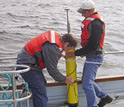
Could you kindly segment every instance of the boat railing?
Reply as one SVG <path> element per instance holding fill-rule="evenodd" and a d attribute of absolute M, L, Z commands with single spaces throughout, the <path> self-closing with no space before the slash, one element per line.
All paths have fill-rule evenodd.
<path fill-rule="evenodd" d="M 30 67 L 26 65 L 20 65 L 14 64 L 10 65 L 6 64 L 1 64 L 0 67 L 0 79 L 1 77 L 5 77 L 10 80 L 8 81 L 12 83 L 10 84 L 9 82 L 9 85 L 4 88 L 3 84 L 2 86 L 0 81 L 0 105 L 4 105 L 7 104 L 8 106 L 8 107 L 13 104 L 13 107 L 19 107 L 21 106 L 21 102 L 26 101 L 26 103 L 27 107 L 29 107 L 29 98 L 31 97 L 31 93 L 29 92 L 27 83 L 26 82 L 23 86 L 23 88 L 19 89 L 17 87 L 16 80 L 15 78 L 16 74 L 23 73 L 29 71 Z M 25 90 L 26 92 L 26 94 L 22 96 L 22 95 L 24 92 Z M 0 60 L 5 60 L 7 59 L 1 58 Z M 23 69 L 19 69 L 19 70 L 15 68 L 21 68 Z M 12 89 L 9 89 L 11 85 Z"/>

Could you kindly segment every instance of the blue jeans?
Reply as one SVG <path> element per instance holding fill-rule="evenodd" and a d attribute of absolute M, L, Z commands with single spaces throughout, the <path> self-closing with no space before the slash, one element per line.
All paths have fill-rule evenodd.
<path fill-rule="evenodd" d="M 30 89 L 31 89 L 33 98 L 33 106 L 36 107 L 47 107 L 47 101 L 48 101 L 46 89 L 46 80 L 44 76 L 42 71 L 40 69 L 36 69 L 34 70 L 29 70 L 29 71 L 25 73 L 21 73 L 21 75 L 23 78 L 28 84 Z"/>
<path fill-rule="evenodd" d="M 96 96 L 100 98 L 104 98 L 106 97 L 106 93 L 94 82 L 96 76 L 97 70 L 100 66 L 103 61 L 103 57 L 96 57 L 92 58 L 86 58 L 86 61 L 84 65 L 83 71 L 83 75 L 82 82 L 84 91 L 86 95 L 87 103 L 87 107 L 98 107 L 96 100 Z M 95 62 L 98 64 L 92 63 L 86 63 L 89 62 Z"/>

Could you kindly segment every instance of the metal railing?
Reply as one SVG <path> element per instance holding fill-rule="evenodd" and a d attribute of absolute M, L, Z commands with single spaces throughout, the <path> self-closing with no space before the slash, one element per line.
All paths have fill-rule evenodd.
<path fill-rule="evenodd" d="M 13 105 L 13 107 L 17 107 L 17 103 L 19 102 L 26 101 L 27 103 L 26 102 L 27 107 L 29 107 L 29 98 L 30 98 L 32 94 L 30 92 L 26 92 L 26 95 L 22 97 L 17 97 L 16 93 L 17 93 L 21 92 L 20 93 L 24 90 L 22 89 L 16 89 L 17 86 L 15 82 L 16 82 L 15 77 L 16 74 L 23 73 L 29 71 L 30 67 L 26 65 L 19 65 L 15 64 L 11 65 L 4 64 L 6 65 L 1 64 L 0 67 L 0 75 L 11 75 L 12 86 L 12 90 L 4 90 L 1 89 L 4 89 L 5 88 L 0 89 L 2 90 L 3 91 L 0 91 L 0 94 L 4 94 L 5 92 L 5 94 L 10 93 L 12 93 L 12 98 L 6 99 L 0 99 L 0 103 L 7 103 L 11 102 Z M 16 70 L 17 67 L 22 68 L 21 70 Z M 3 58 L 2 58 L 2 60 L 7 60 Z M 1 84 L 0 87 L 2 87 Z"/>

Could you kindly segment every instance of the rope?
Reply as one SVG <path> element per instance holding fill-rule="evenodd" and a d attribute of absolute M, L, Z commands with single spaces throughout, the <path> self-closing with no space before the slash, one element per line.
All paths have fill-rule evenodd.
<path fill-rule="evenodd" d="M 28 83 L 26 81 L 23 85 L 22 91 L 19 97 L 20 98 L 22 98 L 25 92 L 29 92 Z M 18 102 L 17 107 L 23 106 L 22 105 L 22 103 L 20 102 Z"/>
<path fill-rule="evenodd" d="M 0 74 L 0 77 L 4 77 L 3 76 L 7 78 L 9 81 L 9 83 L 6 89 L 4 89 L 0 84 L 0 89 L 3 91 L 7 91 L 10 87 L 12 84 L 12 80 L 11 76 L 12 78 L 11 74 Z M 7 93 L 3 93 L 2 95 L 1 93 L 0 99 L 5 100 L 13 98 L 13 94 L 8 95 Z M 9 107 L 14 103 L 11 102 L 9 103 L 0 103 L 0 105 L 7 104 L 5 105 L 9 105 L 7 106 Z"/>
<path fill-rule="evenodd" d="M 7 78 L 9 82 L 7 87 L 5 90 L 0 84 L 0 89 L 3 91 L 7 91 L 10 87 L 12 84 L 12 75 L 10 74 L 0 74 L 0 77 L 4 77 L 3 76 Z M 7 93 L 4 93 L 0 95 L 0 99 L 2 100 L 6 100 L 11 99 L 13 98 L 13 94 L 8 95 Z M 26 83 L 24 83 L 23 86 L 23 88 L 21 93 L 19 97 L 19 98 L 23 98 L 21 97 L 23 96 L 25 92 L 29 92 L 28 84 Z M 7 103 L 0 103 L 0 105 L 4 105 L 5 104 L 9 106 L 7 107 L 10 107 L 13 103 L 14 102 L 11 102 Z M 17 107 L 21 107 L 21 102 L 18 102 Z M 17 93 L 16 96 L 17 98 Z M 15 86 L 15 88 L 16 88 L 16 87 Z"/>
<path fill-rule="evenodd" d="M 76 66 L 74 70 L 73 69 L 73 73 L 72 71 L 71 73 L 67 75 L 67 77 L 74 73 L 76 71 L 77 65 L 76 63 Z"/>

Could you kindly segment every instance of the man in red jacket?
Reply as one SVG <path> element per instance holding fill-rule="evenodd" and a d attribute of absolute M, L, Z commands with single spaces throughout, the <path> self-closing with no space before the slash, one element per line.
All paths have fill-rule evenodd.
<path fill-rule="evenodd" d="M 30 89 L 31 89 L 33 97 L 33 103 L 34 107 L 47 107 L 47 100 L 46 84 L 46 80 L 43 74 L 42 70 L 45 68 L 46 68 L 48 72 L 55 80 L 59 82 L 72 84 L 74 81 L 75 80 L 71 77 L 67 77 L 60 73 L 58 69 L 57 68 L 58 60 L 60 59 L 62 51 L 67 51 L 77 46 L 77 41 L 75 37 L 70 34 L 66 34 L 61 37 L 59 33 L 50 30 L 50 31 L 45 32 L 29 41 L 21 51 L 18 55 L 17 62 L 17 64 L 24 64 L 29 65 L 31 69 L 27 72 L 26 73 L 22 73 L 21 75 L 23 78 L 28 84 Z"/>
<path fill-rule="evenodd" d="M 78 49 L 73 53 L 72 52 L 72 56 L 77 56 L 86 57 L 86 61 L 84 65 L 82 77 L 82 83 L 84 91 L 86 95 L 87 101 L 87 107 L 102 107 L 106 104 L 111 102 L 112 100 L 112 98 L 108 95 L 94 82 L 97 72 L 98 68 L 99 68 L 103 61 L 104 49 L 103 50 L 104 45 L 105 31 L 105 23 L 99 13 L 94 11 L 95 9 L 95 3 L 91 0 L 87 0 L 83 1 L 81 6 L 78 10 L 79 13 L 81 13 L 81 15 L 85 17 L 81 24 L 81 44 L 82 48 Z M 96 99 L 96 95 L 99 99 L 100 97 L 100 101 L 97 105 Z"/>

